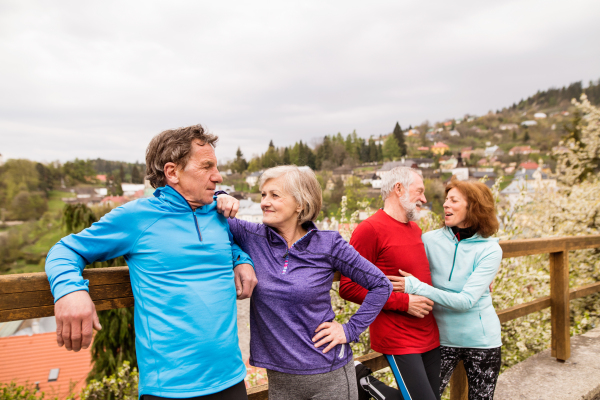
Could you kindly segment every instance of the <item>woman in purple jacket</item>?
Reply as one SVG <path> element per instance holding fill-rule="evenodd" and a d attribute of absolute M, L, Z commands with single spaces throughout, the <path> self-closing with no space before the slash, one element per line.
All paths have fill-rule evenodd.
<path fill-rule="evenodd" d="M 267 368 L 269 384 L 269 399 L 333 399 L 354 400 L 358 398 L 355 370 L 351 349 L 348 343 L 358 340 L 359 336 L 375 319 L 392 291 L 390 282 L 379 269 L 362 257 L 336 231 L 319 231 L 313 222 L 319 214 L 322 203 L 321 187 L 311 169 L 302 170 L 295 166 L 282 166 L 266 170 L 259 180 L 262 197 L 263 225 L 235 219 L 228 220 L 235 240 L 254 262 L 258 283 L 252 295 L 250 319 L 251 323 L 250 365 Z M 337 322 L 331 306 L 330 291 L 334 274 L 337 270 L 370 291 L 356 314 L 344 326 Z"/>

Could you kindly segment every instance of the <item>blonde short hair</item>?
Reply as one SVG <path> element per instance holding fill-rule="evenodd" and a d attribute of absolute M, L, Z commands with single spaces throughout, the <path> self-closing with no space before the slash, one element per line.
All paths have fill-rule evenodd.
<path fill-rule="evenodd" d="M 314 172 L 308 167 L 301 169 L 294 165 L 286 165 L 267 169 L 261 176 L 259 182 L 259 187 L 261 191 L 263 186 L 268 180 L 284 176 L 282 190 L 292 195 L 298 204 L 303 207 L 299 214 L 298 219 L 300 224 L 309 221 L 315 221 L 319 214 L 322 206 L 322 191 Z"/>

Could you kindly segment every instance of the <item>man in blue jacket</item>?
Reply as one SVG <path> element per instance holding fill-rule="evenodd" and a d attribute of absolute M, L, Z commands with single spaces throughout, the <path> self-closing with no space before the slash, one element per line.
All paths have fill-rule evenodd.
<path fill-rule="evenodd" d="M 176 398 L 247 399 L 244 381 L 246 371 L 238 344 L 236 313 L 236 290 L 238 299 L 249 297 L 257 282 L 250 258 L 233 242 L 226 218 L 237 211 L 237 205 L 220 204 L 224 215 L 218 213 L 214 187 L 222 181 L 213 147 L 218 138 L 197 126 L 165 131 L 153 138 L 148 147 L 146 156 L 147 178 L 155 189 L 154 197 L 130 202 L 110 212 L 99 221 L 80 233 L 65 237 L 50 250 L 46 262 L 46 271 L 55 300 L 58 345 L 76 351 L 89 346 L 94 328 L 101 329 L 93 303 L 88 293 L 88 282 L 80 275 L 86 264 L 124 256 L 129 267 L 135 305 L 136 352 L 140 373 L 138 394 L 151 400 Z"/>

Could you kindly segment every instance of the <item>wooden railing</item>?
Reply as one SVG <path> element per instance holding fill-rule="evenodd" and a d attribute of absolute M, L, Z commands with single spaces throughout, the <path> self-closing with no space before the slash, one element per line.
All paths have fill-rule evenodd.
<path fill-rule="evenodd" d="M 569 301 L 600 292 L 600 282 L 595 283 L 573 289 L 569 289 L 569 280 L 568 251 L 600 247 L 600 235 L 505 241 L 500 242 L 503 252 L 503 258 L 507 258 L 550 253 L 550 273 L 551 295 L 496 312 L 501 322 L 506 322 L 550 307 L 552 330 L 551 355 L 561 362 L 570 358 L 570 332 Z M 53 299 L 45 273 L 9 275 L 0 276 L 0 322 L 50 316 L 54 314 Z M 83 277 L 89 280 L 89 290 L 97 310 L 104 310 L 134 306 L 128 267 L 107 268 L 83 270 Z M 455 372 L 451 381 L 451 399 L 456 400 L 467 399 L 467 387 L 465 370 L 461 365 Z M 374 371 L 389 367 L 385 357 L 377 352 L 356 358 Z M 249 400 L 267 399 L 267 384 L 248 389 Z"/>

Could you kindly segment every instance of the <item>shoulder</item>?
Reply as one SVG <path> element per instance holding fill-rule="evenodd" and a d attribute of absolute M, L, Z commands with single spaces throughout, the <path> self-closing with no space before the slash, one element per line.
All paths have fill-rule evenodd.
<path fill-rule="evenodd" d="M 117 221 L 140 222 L 140 223 L 152 221 L 161 217 L 168 209 L 164 207 L 164 204 L 155 198 L 144 198 L 131 201 L 112 210 L 101 218 L 100 221 Z"/>
<path fill-rule="evenodd" d="M 499 244 L 499 238 L 490 237 L 488 238 L 482 238 L 482 242 L 479 242 L 484 249 L 484 254 L 487 255 L 495 255 L 500 257 L 501 259 L 503 252 L 501 247 Z"/>
<path fill-rule="evenodd" d="M 262 236 L 264 237 L 266 234 L 266 226 L 262 224 L 247 221 L 236 218 L 227 218 L 227 222 L 232 229 L 239 229 L 251 234 Z"/>
<path fill-rule="evenodd" d="M 376 226 L 377 224 L 377 220 L 373 218 L 376 216 L 374 215 L 359 223 L 352 233 L 352 235 L 371 235 L 377 232 Z"/>
<path fill-rule="evenodd" d="M 422 234 L 422 239 L 424 243 L 429 242 L 436 240 L 437 240 L 444 235 L 444 229 L 446 228 L 440 228 L 435 230 L 434 230 L 426 232 L 427 233 Z"/>

